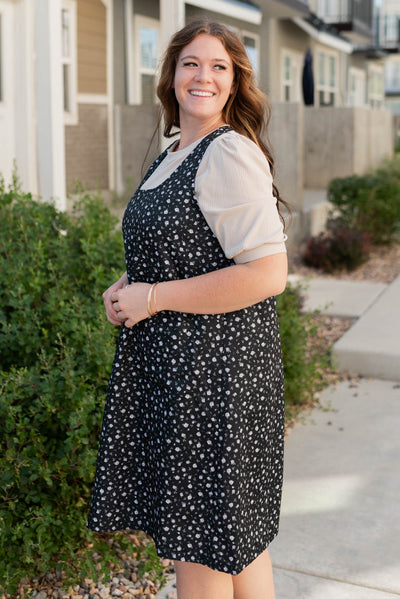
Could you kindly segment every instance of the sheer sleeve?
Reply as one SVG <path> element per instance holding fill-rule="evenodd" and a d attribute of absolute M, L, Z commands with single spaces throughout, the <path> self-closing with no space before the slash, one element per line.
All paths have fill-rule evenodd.
<path fill-rule="evenodd" d="M 276 206 L 276 200 L 272 192 L 272 177 L 267 159 L 257 145 L 246 137 L 232 131 L 221 136 L 211 143 L 202 160 L 197 173 L 195 185 L 195 194 L 201 210 L 209 226 L 216 236 L 226 256 L 233 259 L 237 263 L 243 263 L 266 256 L 286 251 L 285 244 L 286 237 Z"/>

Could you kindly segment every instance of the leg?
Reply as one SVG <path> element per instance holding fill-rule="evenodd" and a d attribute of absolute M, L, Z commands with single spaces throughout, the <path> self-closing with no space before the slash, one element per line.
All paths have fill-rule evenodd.
<path fill-rule="evenodd" d="M 232 599 L 233 595 L 232 576 L 222 572 L 213 570 L 210 568 L 201 564 L 188 562 L 176 561 L 174 563 L 176 573 L 177 587 L 177 599 Z"/>
<path fill-rule="evenodd" d="M 234 592 L 234 599 L 275 599 L 275 595 L 273 581 L 272 566 L 269 555 L 268 550 L 265 550 L 239 574 L 232 577 Z"/>

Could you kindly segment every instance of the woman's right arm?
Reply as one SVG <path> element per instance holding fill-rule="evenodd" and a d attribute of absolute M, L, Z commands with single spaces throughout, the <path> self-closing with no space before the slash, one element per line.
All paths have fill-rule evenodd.
<path fill-rule="evenodd" d="M 122 322 L 117 318 L 117 314 L 113 307 L 113 303 L 111 298 L 113 293 L 121 289 L 125 288 L 128 284 L 128 279 L 126 271 L 120 279 L 108 288 L 102 295 L 104 302 L 107 318 L 109 322 L 115 325 L 121 326 Z"/>

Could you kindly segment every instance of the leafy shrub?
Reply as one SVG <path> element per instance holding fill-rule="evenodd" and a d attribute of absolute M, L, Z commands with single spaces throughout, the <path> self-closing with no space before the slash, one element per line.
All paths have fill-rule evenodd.
<path fill-rule="evenodd" d="M 58 561 L 66 561 L 89 539 L 100 545 L 100 540 L 85 529 L 85 520 L 95 464 L 102 409 L 115 343 L 115 328 L 106 322 L 100 294 L 123 269 L 123 251 L 120 234 L 115 231 L 115 222 L 99 198 L 85 197 L 76 207 L 72 216 L 60 213 L 51 205 L 34 201 L 29 194 L 21 194 L 15 186 L 7 192 L 0 182 L 0 350 L 1 362 L 0 385 L 0 489 L 2 500 L 0 507 L 0 578 L 9 589 L 20 577 L 42 572 Z"/>
<path fill-rule="evenodd" d="M 398 175 L 400 171 L 400 166 L 394 161 L 371 173 L 363 176 L 354 175 L 350 177 L 334 179 L 330 184 L 328 190 L 328 198 L 334 207 L 331 216 L 330 229 L 345 228 L 369 233 L 372 244 L 391 243 L 397 239 L 400 228 L 400 179 Z"/>
<path fill-rule="evenodd" d="M 304 262 L 310 266 L 327 272 L 331 272 L 345 268 L 348 270 L 353 270 L 367 259 L 370 247 L 369 240 L 370 235 L 360 231 L 344 228 L 340 228 L 327 233 L 322 233 L 308 241 L 304 258 Z"/>
<path fill-rule="evenodd" d="M 117 328 L 106 322 L 100 293 L 123 271 L 123 244 L 115 222 L 100 198 L 86 196 L 76 205 L 71 215 L 60 213 L 51 205 L 34 201 L 29 194 L 22 194 L 15 183 L 7 192 L 0 180 L 0 431 L 0 579 L 7 592 L 14 592 L 19 578 L 40 575 L 55 567 L 83 576 L 107 572 L 118 559 L 106 535 L 97 535 L 87 530 L 85 524 L 93 479 L 105 393 L 114 353 Z M 307 338 L 313 332 L 306 317 L 299 312 L 300 298 L 297 290 L 289 288 L 278 300 L 285 365 L 287 401 L 296 404 L 307 401 L 321 383 L 321 371 L 325 358 L 311 350 Z M 129 539 L 122 534 L 113 536 L 121 547 L 133 552 Z M 155 554 L 149 549 L 141 553 L 141 559 L 156 562 Z"/>
<path fill-rule="evenodd" d="M 284 369 L 286 414 L 287 420 L 291 420 L 301 406 L 312 403 L 314 395 L 327 385 L 323 375 L 329 365 L 329 348 L 323 341 L 316 338 L 317 328 L 312 322 L 311 314 L 301 313 L 302 299 L 301 287 L 288 284 L 284 293 L 277 297 L 277 306 L 279 318 Z"/>

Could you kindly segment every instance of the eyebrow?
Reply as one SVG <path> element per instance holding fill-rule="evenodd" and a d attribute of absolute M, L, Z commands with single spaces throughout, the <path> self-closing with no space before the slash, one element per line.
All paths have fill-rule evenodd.
<path fill-rule="evenodd" d="M 179 60 L 182 61 L 186 60 L 190 58 L 191 59 L 199 60 L 197 56 L 193 55 L 186 55 Z M 211 60 L 217 62 L 223 62 L 229 65 L 229 62 L 226 60 L 222 58 L 215 58 Z"/>

